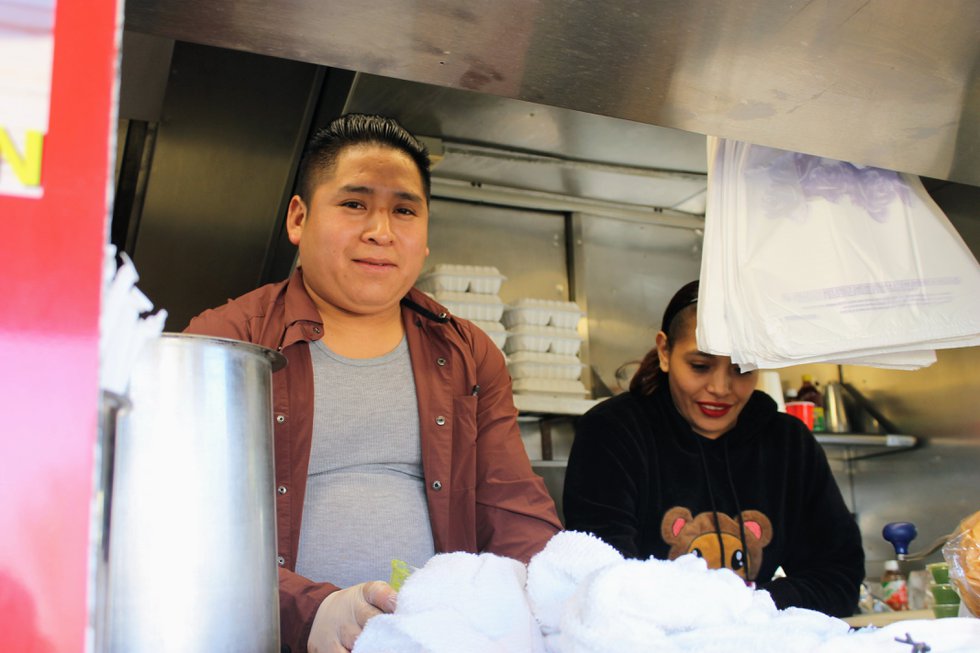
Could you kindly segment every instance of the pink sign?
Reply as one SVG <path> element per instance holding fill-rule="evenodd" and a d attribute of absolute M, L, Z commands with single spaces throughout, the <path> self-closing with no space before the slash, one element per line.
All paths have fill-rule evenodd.
<path fill-rule="evenodd" d="M 78 652 L 85 649 L 88 617 L 89 530 L 93 483 L 93 449 L 97 434 L 99 310 L 103 248 L 107 222 L 107 188 L 111 178 L 110 127 L 114 122 L 113 90 L 117 73 L 117 1 L 107 0 L 0 0 L 0 222 L 0 301 L 0 532 L 0 651 Z"/>

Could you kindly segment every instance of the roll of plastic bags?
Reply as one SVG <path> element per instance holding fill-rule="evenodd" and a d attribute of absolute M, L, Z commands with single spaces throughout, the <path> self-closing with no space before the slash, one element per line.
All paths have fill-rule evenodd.
<path fill-rule="evenodd" d="M 701 350 L 730 356 L 745 369 L 774 368 L 812 362 L 832 362 L 912 370 L 935 362 L 935 349 L 980 345 L 980 265 L 916 176 L 814 156 L 708 137 L 708 200 L 702 263 L 697 338 Z"/>

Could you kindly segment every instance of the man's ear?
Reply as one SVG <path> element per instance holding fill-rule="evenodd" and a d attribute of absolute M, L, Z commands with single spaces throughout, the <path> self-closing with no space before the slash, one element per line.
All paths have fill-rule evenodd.
<path fill-rule="evenodd" d="M 288 236 L 291 243 L 298 246 L 308 212 L 307 206 L 300 196 L 294 195 L 291 199 L 287 211 L 286 224 Z"/>
<path fill-rule="evenodd" d="M 662 330 L 656 334 L 656 346 L 658 351 L 658 355 L 660 363 L 660 369 L 665 373 L 669 373 L 669 353 L 667 336 Z"/>

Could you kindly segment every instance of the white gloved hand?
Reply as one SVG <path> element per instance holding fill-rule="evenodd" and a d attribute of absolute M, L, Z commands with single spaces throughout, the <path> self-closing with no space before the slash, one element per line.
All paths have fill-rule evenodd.
<path fill-rule="evenodd" d="M 336 591 L 325 598 L 318 609 L 311 630 L 307 647 L 308 653 L 347 653 L 352 649 L 366 622 L 375 615 L 394 612 L 398 593 L 386 583 L 381 581 L 372 581 Z"/>

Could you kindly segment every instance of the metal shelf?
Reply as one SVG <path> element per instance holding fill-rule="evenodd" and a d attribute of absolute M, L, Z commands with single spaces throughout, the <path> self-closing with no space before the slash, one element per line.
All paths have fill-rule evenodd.
<path fill-rule="evenodd" d="M 914 448 L 919 445 L 919 440 L 916 436 L 900 434 L 831 433 L 815 433 L 815 439 L 823 446 L 829 457 L 831 452 L 843 454 L 837 457 L 846 460 L 855 460 L 896 453 Z"/>
<path fill-rule="evenodd" d="M 908 448 L 916 446 L 918 439 L 914 436 L 909 435 L 887 434 L 832 433 L 818 433 L 814 435 L 819 443 L 823 444 L 861 446 L 870 446 L 892 448 Z"/>
<path fill-rule="evenodd" d="M 840 433 L 819 432 L 814 434 L 817 441 L 824 449 L 829 459 L 853 461 L 906 451 L 917 447 L 920 442 L 918 437 L 906 434 Z M 531 393 L 514 395 L 515 405 L 519 412 L 519 421 L 540 423 L 543 460 L 551 464 L 551 442 L 550 435 L 551 423 L 555 420 L 582 415 L 602 400 L 577 397 Z M 880 414 L 874 411 L 881 421 L 891 426 Z M 859 393 L 848 387 L 855 394 Z"/>

